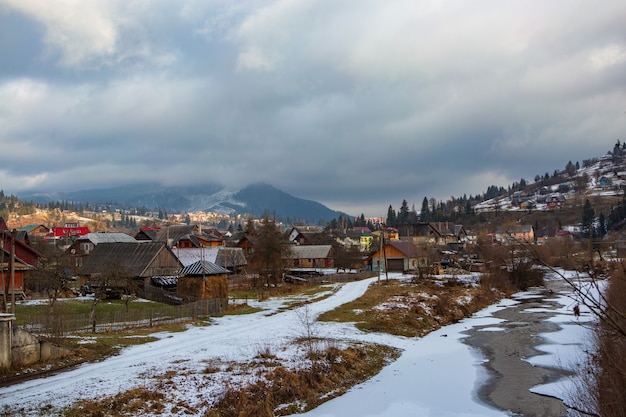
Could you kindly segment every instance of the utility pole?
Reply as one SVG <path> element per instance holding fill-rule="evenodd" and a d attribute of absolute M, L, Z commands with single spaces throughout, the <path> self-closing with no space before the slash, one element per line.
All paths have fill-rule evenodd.
<path fill-rule="evenodd" d="M 8 311 L 7 305 L 8 307 L 7 301 L 8 303 L 7 297 L 5 281 L 4 264 L 4 246 L 5 230 L 2 231 L 2 236 L 0 240 L 0 283 L 1 281 L 3 286 L 2 291 L 3 295 L 2 304 L 2 309 L 4 313 Z"/>
<path fill-rule="evenodd" d="M 10 273 L 11 281 L 11 313 L 15 315 L 15 301 L 16 303 L 15 296 L 15 239 L 17 231 L 14 228 L 11 232 L 11 247 L 10 251 L 11 251 L 10 257 L 11 265 Z"/>

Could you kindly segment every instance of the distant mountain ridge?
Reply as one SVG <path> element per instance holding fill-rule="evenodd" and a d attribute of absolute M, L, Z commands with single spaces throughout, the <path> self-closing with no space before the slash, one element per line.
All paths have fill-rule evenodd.
<path fill-rule="evenodd" d="M 160 209 L 176 213 L 204 211 L 226 214 L 236 213 L 240 214 L 249 213 L 259 218 L 264 212 L 281 219 L 301 220 L 314 223 L 330 221 L 345 213 L 331 209 L 318 202 L 295 197 L 266 183 L 253 184 L 240 189 L 230 189 L 218 184 L 213 183 L 197 186 L 167 186 L 151 183 L 70 192 L 34 193 L 27 195 L 19 195 L 21 199 L 42 203 L 65 201 L 76 203 L 108 204 L 120 207 L 144 207 L 151 210 Z"/>

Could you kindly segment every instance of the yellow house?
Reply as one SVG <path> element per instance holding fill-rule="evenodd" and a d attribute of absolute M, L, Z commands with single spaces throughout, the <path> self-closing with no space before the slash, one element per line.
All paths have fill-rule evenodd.
<path fill-rule="evenodd" d="M 369 251 L 371 246 L 374 241 L 374 235 L 370 233 L 366 234 L 364 234 L 360 236 L 360 242 L 359 240 L 360 246 L 360 251 L 363 252 L 367 252 Z"/>

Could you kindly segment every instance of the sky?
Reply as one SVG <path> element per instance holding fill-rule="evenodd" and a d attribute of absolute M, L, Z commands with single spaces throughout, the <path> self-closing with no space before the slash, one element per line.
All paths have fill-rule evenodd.
<path fill-rule="evenodd" d="M 306 354 L 294 340 L 311 331 L 317 337 L 333 340 L 340 346 L 347 341 L 385 344 L 402 350 L 401 356 L 382 370 L 378 375 L 308 413 L 297 415 L 304 417 L 337 417 L 351 415 L 370 417 L 406 416 L 443 417 L 506 417 L 512 414 L 481 403 L 476 391 L 489 380 L 484 366 L 488 359 L 463 342 L 470 328 L 478 328 L 482 331 L 504 331 L 509 323 L 493 316 L 494 312 L 520 303 L 522 299 L 538 297 L 535 290 L 517 294 L 452 325 L 445 326 L 421 338 L 409 338 L 380 333 L 364 333 L 356 329 L 353 323 L 315 322 L 310 330 L 303 327 L 302 317 L 313 319 L 324 312 L 358 298 L 377 277 L 344 284 L 335 291 L 320 294 L 303 308 L 286 308 L 293 300 L 286 298 L 253 303 L 264 311 L 249 315 L 233 315 L 213 319 L 213 325 L 191 328 L 185 332 L 159 333 L 157 341 L 125 348 L 120 354 L 102 361 L 82 365 L 66 372 L 0 387 L 0 408 L 7 412 L 18 407 L 22 416 L 39 415 L 43 405 L 47 405 L 48 415 L 57 415 L 58 409 L 73 402 L 101 396 L 111 396 L 141 386 L 151 389 L 156 387 L 166 394 L 169 404 L 163 413 L 171 416 L 203 415 L 207 410 L 207 400 L 218 398 L 225 387 L 255 382 L 258 377 L 247 363 L 262 352 L 270 352 L 289 366 L 301 366 Z M 546 343 L 538 348 L 545 353 L 527 359 L 532 365 L 575 370 L 574 365 L 580 362 L 580 347 L 589 336 L 589 326 L 580 325 L 593 319 L 587 310 L 582 310 L 582 322 L 573 322 L 571 294 L 560 292 L 553 297 L 562 306 L 556 309 L 544 308 L 556 314 L 549 320 L 559 325 L 560 330 L 536 336 Z M 569 398 L 576 380 L 572 377 L 533 387 L 530 391 L 559 398 Z M 411 279 L 400 274 L 390 274 L 390 279 Z M 528 311 L 545 311 L 530 303 Z M 163 375 L 170 375 L 171 383 L 163 381 Z M 188 407 L 175 407 L 177 401 Z M 241 369 L 230 361 L 242 364 Z"/>
<path fill-rule="evenodd" d="M 439 199 L 484 193 L 489 185 L 505 186 L 565 167 L 566 163 L 602 156 L 619 140 L 626 141 L 626 3 L 622 0 L 591 1 L 559 0 L 544 2 L 481 0 L 376 1 L 372 0 L 153 0 L 0 0 L 0 183 L 0 189 L 14 193 L 38 191 L 73 191 L 155 181 L 167 185 L 221 184 L 235 188 L 263 181 L 298 197 L 321 202 L 334 210 L 384 217 L 390 204 L 398 210 L 403 200 L 419 208 L 424 197 Z"/>

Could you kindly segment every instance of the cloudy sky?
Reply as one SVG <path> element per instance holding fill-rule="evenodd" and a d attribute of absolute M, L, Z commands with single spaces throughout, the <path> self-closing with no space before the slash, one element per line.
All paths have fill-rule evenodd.
<path fill-rule="evenodd" d="M 171 185 L 216 182 L 235 187 L 263 181 L 301 198 L 317 200 L 334 209 L 369 215 L 386 215 L 389 204 L 398 209 L 403 199 L 419 208 L 424 197 L 441 199 L 484 192 L 490 184 L 503 185 L 563 168 L 566 163 L 603 155 L 618 139 L 626 141 L 626 2 L 619 0 L 588 1 L 416 0 L 185 0 L 0 0 L 0 189 L 18 194 L 27 190 L 71 191 L 150 181 Z"/>

